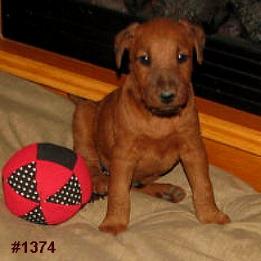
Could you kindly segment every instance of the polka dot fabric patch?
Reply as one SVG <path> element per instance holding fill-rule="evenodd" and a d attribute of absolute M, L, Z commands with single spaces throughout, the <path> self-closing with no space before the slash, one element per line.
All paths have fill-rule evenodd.
<path fill-rule="evenodd" d="M 9 178 L 8 177 L 8 182 L 10 186 L 14 189 L 16 193 L 22 196 L 35 202 L 39 202 L 40 200 L 38 192 L 37 193 L 35 174 L 36 176 L 36 162 L 33 161 L 28 164 L 23 166 L 22 166 L 13 172 Z"/>
<path fill-rule="evenodd" d="M 39 224 L 45 225 L 47 224 L 44 217 L 43 213 L 40 206 L 37 207 L 28 213 L 26 215 L 22 216 L 22 218 L 28 221 Z"/>
<path fill-rule="evenodd" d="M 66 185 L 62 188 L 56 193 L 47 199 L 48 202 L 50 202 L 64 205 L 68 206 L 69 205 L 74 205 L 81 204 L 81 200 L 82 200 L 80 184 L 79 185 L 78 178 L 74 175 L 72 175 L 72 176 Z"/>

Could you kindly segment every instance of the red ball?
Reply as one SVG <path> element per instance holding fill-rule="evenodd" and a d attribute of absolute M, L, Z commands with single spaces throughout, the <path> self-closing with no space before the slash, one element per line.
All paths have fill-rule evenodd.
<path fill-rule="evenodd" d="M 87 167 L 83 158 L 71 150 L 57 145 L 44 143 L 33 144 L 26 147 L 15 153 L 7 162 L 2 170 L 3 188 L 6 205 L 13 214 L 28 221 L 39 224 L 58 224 L 67 220 L 75 214 L 90 200 L 92 192 L 92 187 L 90 175 Z"/>

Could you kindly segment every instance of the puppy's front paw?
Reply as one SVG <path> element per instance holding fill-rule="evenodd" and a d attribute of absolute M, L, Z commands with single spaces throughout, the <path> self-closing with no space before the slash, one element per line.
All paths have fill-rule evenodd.
<path fill-rule="evenodd" d="M 210 223 L 217 224 L 226 224 L 231 222 L 231 221 L 228 215 L 219 210 L 215 210 L 217 211 L 210 211 L 200 215 L 198 215 L 198 218 L 201 223 L 208 224 L 212 224 Z"/>
<path fill-rule="evenodd" d="M 125 232 L 123 231 L 127 230 L 127 225 L 122 224 L 118 223 L 115 224 L 106 222 L 105 220 L 99 227 L 99 230 L 106 233 L 109 233 L 115 236 L 122 232 Z"/>

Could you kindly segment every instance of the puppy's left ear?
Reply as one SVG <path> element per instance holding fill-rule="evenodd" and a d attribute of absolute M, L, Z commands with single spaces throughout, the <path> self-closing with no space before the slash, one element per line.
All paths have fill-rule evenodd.
<path fill-rule="evenodd" d="M 139 25 L 139 23 L 134 23 L 130 25 L 125 29 L 120 32 L 116 35 L 114 44 L 114 48 L 116 59 L 116 64 L 119 69 L 121 66 L 122 57 L 124 53 L 125 50 L 129 50 L 133 42 L 136 30 Z"/>
<path fill-rule="evenodd" d="M 196 25 L 193 25 L 189 22 L 184 20 L 178 21 L 187 28 L 192 36 L 195 50 L 196 50 L 197 59 L 197 63 L 202 64 L 203 60 L 203 51 L 205 44 L 205 34 L 203 30 L 200 26 Z"/>

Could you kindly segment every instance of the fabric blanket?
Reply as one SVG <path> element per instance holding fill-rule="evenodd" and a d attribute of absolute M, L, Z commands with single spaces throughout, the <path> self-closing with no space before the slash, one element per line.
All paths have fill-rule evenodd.
<path fill-rule="evenodd" d="M 194 261 L 201 260 L 254 261 L 261 260 L 261 195 L 233 176 L 211 165 L 211 174 L 217 202 L 220 208 L 230 215 L 232 223 L 224 226 L 215 224 L 205 225 L 200 224 L 194 214 L 190 189 L 182 169 L 179 165 L 172 172 L 161 178 L 161 182 L 169 182 L 185 187 L 188 196 L 181 203 L 175 204 L 159 199 L 153 198 L 137 192 L 132 192 L 131 197 L 132 206 L 131 215 L 131 220 L 128 231 L 115 237 L 101 232 L 96 228 L 105 215 L 107 200 L 101 200 L 94 203 L 88 203 L 84 208 L 68 221 L 59 225 L 47 226 L 30 223 L 11 214 L 5 205 L 1 185 L 0 189 L 0 260 L 89 260 L 113 261 L 118 260 L 128 261 L 137 260 L 157 260 Z M 4 73 L 0 73 L 0 163 L 1 167 L 14 152 L 26 145 L 37 142 L 48 142 L 72 148 L 71 122 L 74 108 L 72 103 L 64 97 L 56 95 L 37 85 Z M 50 244 L 53 240 L 55 251 L 48 251 L 46 246 L 40 254 L 40 249 L 34 254 L 33 242 L 45 241 Z M 28 243 L 27 254 L 24 247 L 12 254 L 12 244 L 16 241 Z"/>

